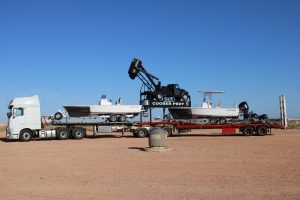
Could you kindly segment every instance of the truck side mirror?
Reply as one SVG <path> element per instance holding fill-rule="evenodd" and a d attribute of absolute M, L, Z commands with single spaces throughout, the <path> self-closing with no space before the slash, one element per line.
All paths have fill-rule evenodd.
<path fill-rule="evenodd" d="M 8 118 L 11 118 L 12 114 L 11 112 L 8 112 L 7 115 Z"/>

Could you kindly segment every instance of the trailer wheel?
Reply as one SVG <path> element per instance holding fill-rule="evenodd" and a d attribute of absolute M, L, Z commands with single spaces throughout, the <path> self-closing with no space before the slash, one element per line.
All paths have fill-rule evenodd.
<path fill-rule="evenodd" d="M 117 115 L 111 115 L 109 119 L 111 123 L 112 122 L 116 122 L 118 119 Z"/>
<path fill-rule="evenodd" d="M 254 131 L 253 127 L 249 126 L 246 126 L 241 128 L 241 132 L 246 136 L 250 136 L 253 135 Z"/>
<path fill-rule="evenodd" d="M 168 127 L 164 127 L 163 130 L 167 132 L 167 136 L 169 137 L 173 136 L 173 132 L 172 128 Z"/>
<path fill-rule="evenodd" d="M 118 121 L 121 122 L 125 122 L 127 118 L 126 115 L 121 115 L 118 117 Z"/>
<path fill-rule="evenodd" d="M 224 118 L 220 118 L 219 121 L 220 124 L 227 124 L 227 119 L 223 117 Z"/>
<path fill-rule="evenodd" d="M 72 131 L 72 138 L 75 139 L 82 139 L 84 138 L 86 133 L 86 129 L 82 128 L 73 128 Z"/>
<path fill-rule="evenodd" d="M 57 139 L 62 140 L 64 140 L 69 139 L 70 135 L 70 133 L 69 129 L 65 128 L 58 128 L 57 130 L 56 128 L 56 133 Z"/>
<path fill-rule="evenodd" d="M 32 131 L 29 130 L 29 129 L 25 129 L 21 131 L 20 134 L 20 139 L 19 137 L 20 141 L 25 142 L 31 141 L 33 136 Z"/>
<path fill-rule="evenodd" d="M 255 131 L 258 136 L 265 136 L 268 132 L 268 128 L 264 126 L 258 126 Z"/>
<path fill-rule="evenodd" d="M 63 118 L 63 114 L 60 112 L 56 112 L 54 115 L 54 119 L 57 120 L 61 120 Z"/>
<path fill-rule="evenodd" d="M 216 118 L 212 118 L 208 121 L 210 121 L 210 124 L 217 124 L 218 123 L 218 119 Z"/>
<path fill-rule="evenodd" d="M 148 136 L 148 132 L 147 129 L 143 128 L 139 128 L 135 130 L 135 134 L 134 135 L 139 138 L 143 138 Z"/>

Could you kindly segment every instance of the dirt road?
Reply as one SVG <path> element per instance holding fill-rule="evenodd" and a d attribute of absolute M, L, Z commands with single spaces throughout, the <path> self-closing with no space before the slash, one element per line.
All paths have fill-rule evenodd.
<path fill-rule="evenodd" d="M 213 132 L 202 130 L 189 135 L 169 138 L 168 143 L 174 150 L 163 153 L 149 153 L 139 150 L 147 145 L 147 139 L 137 139 L 130 136 L 126 137 L 119 137 L 119 134 L 100 136 L 96 138 L 87 138 L 80 141 L 71 140 L 65 141 L 50 140 L 46 141 L 35 141 L 27 143 L 0 141 L 0 200 L 7 200 L 48 200 L 52 199 L 57 200 L 126 199 L 150 200 L 199 199 L 276 199 L 280 200 L 287 199 L 300 199 L 300 130 L 278 131 L 273 131 L 273 135 L 264 137 L 224 136 L 204 136 L 200 134 Z M 0 137 L 4 139 L 4 133 L 0 133 Z"/>

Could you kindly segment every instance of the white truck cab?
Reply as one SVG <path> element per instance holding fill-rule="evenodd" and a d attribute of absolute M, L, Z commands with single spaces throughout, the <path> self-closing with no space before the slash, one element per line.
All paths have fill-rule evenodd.
<path fill-rule="evenodd" d="M 41 117 L 40 104 L 39 99 L 37 95 L 36 95 L 29 97 L 25 97 L 15 98 L 11 100 L 8 107 L 9 111 L 7 114 L 8 118 L 8 126 L 6 130 L 6 135 L 7 139 L 13 139 L 28 140 L 30 139 L 34 136 L 32 135 L 35 130 L 40 130 L 41 128 Z"/>

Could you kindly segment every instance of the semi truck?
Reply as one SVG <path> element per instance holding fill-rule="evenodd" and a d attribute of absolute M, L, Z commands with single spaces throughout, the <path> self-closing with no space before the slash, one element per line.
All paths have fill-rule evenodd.
<path fill-rule="evenodd" d="M 84 138 L 86 134 L 86 130 L 85 126 L 94 126 L 94 133 L 99 132 L 108 132 L 113 129 L 122 130 L 130 125 L 131 123 L 127 121 L 119 122 L 110 122 L 106 116 L 96 116 L 74 117 L 64 116 L 59 118 L 53 117 L 50 118 L 49 123 L 55 128 L 47 129 L 43 126 L 41 112 L 39 97 L 36 95 L 29 97 L 23 97 L 15 98 L 10 101 L 8 106 L 9 112 L 7 113 L 8 121 L 8 125 L 6 129 L 6 138 L 9 139 L 24 141 L 29 141 L 35 138 L 56 138 L 60 140 L 65 140 L 71 138 L 76 139 L 80 139 Z"/>
<path fill-rule="evenodd" d="M 194 129 L 221 129 L 223 134 L 232 133 L 230 134 L 241 133 L 242 135 L 249 136 L 256 135 L 263 136 L 271 132 L 271 129 L 282 129 L 282 125 L 257 122 L 248 122 L 242 121 L 238 123 L 218 124 L 201 124 L 191 121 L 178 121 L 174 120 L 170 121 L 144 122 L 143 121 L 137 122 L 112 122 L 103 116 L 96 116 L 74 117 L 67 116 L 57 119 L 54 117 L 49 118 L 49 122 L 52 128 L 48 129 L 43 126 L 41 112 L 39 97 L 37 95 L 29 97 L 21 97 L 11 100 L 8 107 L 10 111 L 7 113 L 8 119 L 8 125 L 6 129 L 6 138 L 10 140 L 30 141 L 34 138 L 47 139 L 57 139 L 62 140 L 71 139 L 83 139 L 86 135 L 86 126 L 92 126 L 93 128 L 94 134 L 101 132 L 123 132 L 128 131 L 132 132 L 135 137 L 143 138 L 148 136 L 149 130 L 153 127 L 160 127 L 168 132 L 168 136 Z"/>

